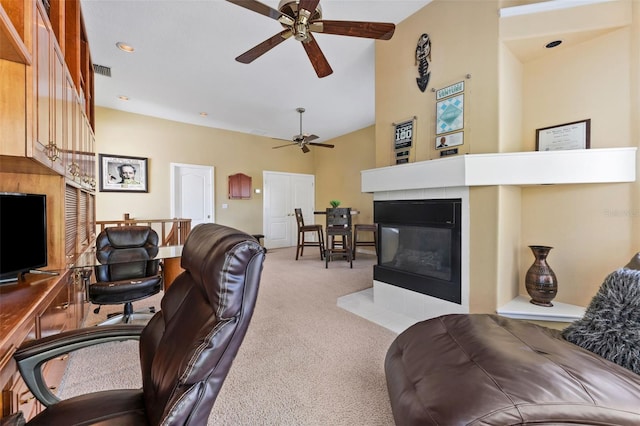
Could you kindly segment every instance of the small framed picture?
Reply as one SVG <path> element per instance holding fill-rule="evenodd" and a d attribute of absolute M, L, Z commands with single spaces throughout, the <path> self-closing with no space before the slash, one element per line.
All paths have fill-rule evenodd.
<path fill-rule="evenodd" d="M 102 192 L 148 192 L 148 158 L 134 157 L 105 154 L 99 154 L 99 190 Z"/>
<path fill-rule="evenodd" d="M 536 151 L 574 150 L 575 149 L 586 149 L 590 148 L 590 119 L 553 126 L 542 128 L 536 130 Z"/>
<path fill-rule="evenodd" d="M 464 137 L 463 139 L 464 132 L 458 132 L 450 134 L 435 137 L 435 149 L 441 149 L 461 145 L 464 143 Z"/>

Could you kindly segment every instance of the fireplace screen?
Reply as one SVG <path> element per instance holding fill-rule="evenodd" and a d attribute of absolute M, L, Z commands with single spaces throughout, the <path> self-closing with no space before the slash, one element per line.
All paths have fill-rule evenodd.
<path fill-rule="evenodd" d="M 413 273 L 432 277 L 447 281 L 451 279 L 451 229 L 445 229 L 399 225 L 401 226 L 380 226 L 381 239 L 384 243 L 381 248 L 379 263 L 380 265 Z"/>
<path fill-rule="evenodd" d="M 408 200 L 374 201 L 374 220 L 378 225 L 379 232 L 378 247 L 378 263 L 374 267 L 374 280 L 397 286 L 455 303 L 461 303 L 461 199 L 439 199 L 435 200 Z"/>

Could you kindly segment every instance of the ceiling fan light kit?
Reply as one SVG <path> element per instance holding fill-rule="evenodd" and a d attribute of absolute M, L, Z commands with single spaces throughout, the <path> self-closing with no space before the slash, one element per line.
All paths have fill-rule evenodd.
<path fill-rule="evenodd" d="M 320 79 L 334 73 L 312 34 L 314 32 L 319 33 L 384 40 L 390 40 L 395 30 L 395 25 L 391 23 L 348 21 L 322 20 L 322 11 L 318 0 L 281 0 L 277 10 L 256 0 L 226 0 L 232 3 L 268 17 L 277 21 L 286 29 L 236 57 L 237 61 L 246 64 L 250 63 L 287 39 L 293 36 L 296 40 L 301 42 L 314 69 Z"/>

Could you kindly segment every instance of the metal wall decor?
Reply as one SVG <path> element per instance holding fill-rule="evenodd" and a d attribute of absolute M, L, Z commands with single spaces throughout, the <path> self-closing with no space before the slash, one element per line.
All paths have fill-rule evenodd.
<path fill-rule="evenodd" d="M 416 66 L 418 67 L 419 77 L 416 78 L 417 85 L 422 92 L 426 90 L 430 77 L 431 49 L 431 43 L 429 35 L 425 33 L 421 35 L 418 41 L 415 53 Z"/>

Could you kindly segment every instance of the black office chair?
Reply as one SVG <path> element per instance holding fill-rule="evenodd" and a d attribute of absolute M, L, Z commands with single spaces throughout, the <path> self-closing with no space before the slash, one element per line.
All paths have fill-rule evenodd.
<path fill-rule="evenodd" d="M 351 207 L 343 208 L 340 207 L 336 208 L 326 208 L 326 231 L 327 235 L 325 249 L 325 268 L 328 268 L 328 263 L 333 257 L 338 256 L 345 259 L 350 263 L 350 267 L 353 268 L 353 248 Z M 340 238 L 339 242 L 336 238 Z"/>
<path fill-rule="evenodd" d="M 166 291 L 161 303 L 161 309 L 145 326 L 123 324 L 74 330 L 26 342 L 13 354 L 22 376 L 35 397 L 47 407 L 30 421 L 27 425 L 133 425 L 200 426 L 206 424 L 212 408 L 246 333 L 256 302 L 264 258 L 264 250 L 253 237 L 238 230 L 217 224 L 208 223 L 195 226 L 187 238 L 181 257 L 181 265 L 184 270 Z M 137 389 L 118 389 L 102 391 L 59 400 L 44 383 L 41 368 L 49 360 L 75 350 L 101 343 L 139 338 L 142 387 Z"/>
<path fill-rule="evenodd" d="M 99 305 L 93 312 L 98 313 L 102 305 L 124 304 L 123 313 L 109 315 L 107 320 L 99 325 L 115 324 L 120 322 L 129 323 L 137 319 L 150 319 L 155 311 L 154 307 L 150 307 L 146 310 L 134 312 L 132 302 L 146 298 L 158 293 L 162 290 L 163 279 L 160 270 L 159 260 L 154 258 L 158 251 L 158 234 L 148 226 L 121 226 L 105 228 L 98 236 L 96 240 L 96 258 L 101 264 L 94 268 L 96 282 L 88 284 L 86 291 L 88 300 L 92 303 Z"/>

